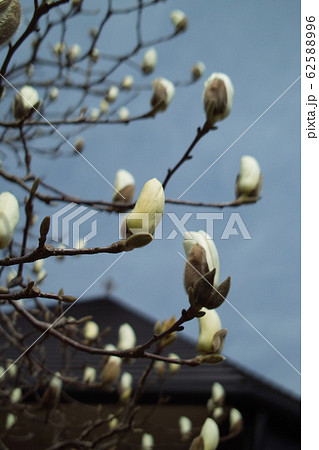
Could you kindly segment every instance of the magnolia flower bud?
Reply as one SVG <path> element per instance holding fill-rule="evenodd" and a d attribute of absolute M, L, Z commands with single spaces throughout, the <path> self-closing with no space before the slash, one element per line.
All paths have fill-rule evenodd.
<path fill-rule="evenodd" d="M 262 176 L 259 164 L 255 158 L 251 156 L 243 156 L 241 159 L 240 169 L 240 173 L 237 177 L 236 184 L 235 188 L 236 198 L 243 197 L 254 197 L 258 198 L 260 194 L 262 187 Z"/>
<path fill-rule="evenodd" d="M 197 351 L 202 354 L 221 353 L 223 346 L 224 341 L 226 334 L 226 330 L 222 329 L 220 318 L 215 310 L 207 310 L 206 308 L 202 308 L 201 312 L 202 311 L 206 313 L 203 317 L 198 318 L 199 324 L 199 335 L 197 343 Z"/>
<path fill-rule="evenodd" d="M 99 326 L 93 321 L 87 321 L 84 327 L 84 335 L 86 339 L 92 341 L 96 339 L 98 337 L 99 333 Z"/>
<path fill-rule="evenodd" d="M 14 102 L 12 107 L 14 116 L 17 119 L 21 119 L 27 115 L 32 108 L 38 108 L 40 101 L 38 93 L 34 88 L 26 84 L 19 92 L 19 93 L 15 95 Z"/>
<path fill-rule="evenodd" d="M 157 78 L 152 82 L 153 90 L 152 96 L 150 102 L 153 108 L 157 107 L 156 110 L 159 111 L 165 111 L 169 105 L 175 93 L 175 88 L 172 82 L 164 78 Z"/>
<path fill-rule="evenodd" d="M 80 56 L 81 52 L 81 46 L 77 44 L 73 44 L 67 51 L 66 56 L 69 63 L 71 63 L 73 62 Z"/>
<path fill-rule="evenodd" d="M 22 395 L 22 391 L 21 388 L 17 387 L 18 388 L 13 389 L 12 393 L 11 391 L 10 399 L 12 403 L 18 403 L 21 399 Z"/>
<path fill-rule="evenodd" d="M 135 191 L 135 180 L 132 174 L 124 169 L 121 169 L 117 171 L 115 178 L 114 185 L 115 189 L 113 195 L 112 201 L 115 202 L 127 203 L 131 203 L 134 197 Z"/>
<path fill-rule="evenodd" d="M 216 247 L 212 239 L 208 234 L 201 230 L 198 232 L 185 232 L 183 245 L 184 247 L 185 253 L 190 264 L 186 264 L 185 271 L 185 288 L 187 292 L 189 287 L 194 285 L 192 278 L 197 279 L 201 276 L 196 272 L 191 276 L 194 271 L 190 265 L 194 266 L 198 271 L 202 275 L 215 269 L 216 270 L 214 280 L 214 287 L 218 287 L 220 266 L 218 252 Z M 201 250 L 197 248 L 192 254 L 191 250 L 196 243 L 204 250 L 204 255 Z M 203 254 L 206 260 L 203 261 Z"/>
<path fill-rule="evenodd" d="M 124 77 L 121 83 L 121 85 L 122 89 L 126 90 L 130 90 L 132 88 L 134 81 L 134 79 L 132 75 L 128 75 Z"/>
<path fill-rule="evenodd" d="M 111 356 L 106 357 L 106 362 L 102 370 L 101 377 L 102 383 L 106 385 L 115 383 L 119 377 L 121 372 L 122 359 L 119 357 L 111 355 Z M 111 344 L 109 344 L 105 346 L 105 350 L 107 350 L 112 351 L 117 349 Z"/>
<path fill-rule="evenodd" d="M 116 428 L 118 424 L 118 420 L 113 414 L 109 414 L 108 417 L 109 424 L 109 428 L 110 430 L 114 430 Z"/>
<path fill-rule="evenodd" d="M 202 450 L 215 450 L 217 447 L 219 443 L 219 429 L 216 423 L 213 419 L 209 418 L 207 418 L 204 423 L 201 430 L 200 436 L 202 437 L 204 446 Z"/>
<path fill-rule="evenodd" d="M 182 439 L 182 440 L 186 440 L 190 437 L 192 430 L 192 424 L 191 420 L 187 417 L 185 416 L 181 416 L 179 419 L 179 428 Z"/>
<path fill-rule="evenodd" d="M 128 372 L 124 372 L 121 377 L 120 380 L 119 384 L 120 400 L 121 403 L 126 403 L 129 399 L 131 397 L 132 391 L 133 376 Z"/>
<path fill-rule="evenodd" d="M 175 27 L 176 32 L 183 31 L 185 31 L 187 28 L 188 23 L 188 19 L 186 15 L 183 11 L 179 10 L 174 10 L 173 12 L 172 10 L 170 17 L 172 22 Z"/>
<path fill-rule="evenodd" d="M 99 120 L 98 119 L 100 115 L 100 109 L 95 107 L 96 108 L 91 108 L 90 113 L 90 119 L 93 121 Z"/>
<path fill-rule="evenodd" d="M 213 417 L 215 420 L 220 418 L 224 413 L 224 411 L 223 407 L 215 407 L 213 413 Z"/>
<path fill-rule="evenodd" d="M 157 62 L 157 53 L 154 47 L 151 48 L 145 52 L 143 60 L 141 64 L 141 70 L 142 70 L 144 74 L 148 74 L 152 72 L 153 72 Z"/>
<path fill-rule="evenodd" d="M 199 79 L 202 76 L 206 69 L 206 67 L 204 63 L 199 61 L 192 67 L 191 72 L 192 78 L 194 81 Z"/>
<path fill-rule="evenodd" d="M 134 208 L 124 219 L 121 228 L 123 238 L 129 238 L 127 243 L 127 250 L 131 250 L 137 247 L 147 245 L 152 239 L 144 240 L 143 236 L 153 235 L 157 226 L 161 220 L 163 215 L 165 203 L 165 197 L 163 188 L 160 182 L 155 177 L 146 183 L 145 184 L 137 201 Z M 130 240 L 130 236 L 134 238 L 134 241 Z M 142 238 L 140 243 L 139 238 Z"/>
<path fill-rule="evenodd" d="M 55 100 L 58 98 L 59 94 L 59 89 L 57 87 L 53 86 L 50 90 L 49 92 L 49 96 L 50 100 L 54 101 Z"/>
<path fill-rule="evenodd" d="M 171 363 L 169 365 L 169 371 L 171 375 L 175 375 L 179 370 L 181 366 L 179 364 Z M 180 359 L 178 355 L 174 353 L 169 353 L 168 356 L 168 358 L 172 359 L 176 359 L 178 360 Z"/>
<path fill-rule="evenodd" d="M 37 274 L 42 270 L 44 264 L 44 260 L 42 259 L 38 259 L 40 260 L 35 261 L 33 265 L 33 272 Z"/>
<path fill-rule="evenodd" d="M 44 406 L 49 410 L 57 406 L 60 400 L 62 390 L 63 382 L 60 377 L 60 373 L 56 372 L 54 376 L 52 377 L 46 390 L 44 393 L 42 401 L 43 406 Z"/>
<path fill-rule="evenodd" d="M 78 137 L 75 142 L 74 146 L 76 151 L 80 153 L 82 153 L 82 150 L 83 152 L 85 142 L 83 138 L 82 137 Z M 60 247 L 63 248 L 65 247 Z"/>
<path fill-rule="evenodd" d="M 78 250 L 86 248 L 86 241 L 85 243 L 84 238 L 79 238 L 79 240 L 74 243 L 74 249 L 78 249 Z"/>
<path fill-rule="evenodd" d="M 12 379 L 16 376 L 18 369 L 17 365 L 13 363 L 13 360 L 9 359 L 8 361 L 7 359 L 6 368 L 7 369 L 6 373 L 10 379 Z"/>
<path fill-rule="evenodd" d="M 231 408 L 230 414 L 229 416 L 230 428 L 230 432 L 238 432 L 242 429 L 243 421 L 242 415 L 239 410 L 235 408 Z"/>
<path fill-rule="evenodd" d="M 17 277 L 17 271 L 14 269 L 10 269 L 12 270 L 9 270 L 7 274 L 6 281 L 7 286 L 9 286 L 10 282 Z"/>
<path fill-rule="evenodd" d="M 46 270 L 45 269 L 41 269 L 39 273 L 38 272 L 37 277 L 36 281 L 38 285 L 39 284 L 46 278 L 48 274 Z"/>
<path fill-rule="evenodd" d="M 115 102 L 116 98 L 117 99 L 119 92 L 119 88 L 117 86 L 113 85 L 108 89 L 106 96 L 106 100 L 109 102 Z"/>
<path fill-rule="evenodd" d="M 164 361 L 162 361 L 158 360 L 160 361 L 156 361 L 154 365 L 154 369 L 158 377 L 161 378 L 163 377 L 166 371 L 166 365 Z"/>
<path fill-rule="evenodd" d="M 100 54 L 100 52 L 98 48 L 94 47 L 91 52 L 90 56 L 90 60 L 95 63 L 99 60 Z"/>
<path fill-rule="evenodd" d="M 102 114 L 108 113 L 107 112 L 109 108 L 109 104 L 107 100 L 106 99 L 102 99 L 100 103 L 100 110 Z"/>
<path fill-rule="evenodd" d="M 8 430 L 12 428 L 16 422 L 17 421 L 17 417 L 13 414 L 12 413 L 8 413 L 6 419 L 6 423 L 5 427 L 7 431 Z"/>
<path fill-rule="evenodd" d="M 154 446 L 154 439 L 152 435 L 148 433 L 144 433 L 142 436 L 142 440 L 141 447 L 142 450 L 152 450 Z"/>
<path fill-rule="evenodd" d="M 3 249 L 11 243 L 13 236 L 15 230 L 19 220 L 19 205 L 17 200 L 15 196 L 9 192 L 3 192 L 0 196 L 0 249 Z"/>
<path fill-rule="evenodd" d="M 224 403 L 225 395 L 225 391 L 223 387 L 220 383 L 216 382 L 212 384 L 212 398 L 214 402 L 214 404 L 219 406 L 223 404 Z"/>
<path fill-rule="evenodd" d="M 19 0 L 1 0 L 0 3 L 0 46 L 7 43 L 11 38 L 19 27 L 21 16 L 21 6 Z"/>
<path fill-rule="evenodd" d="M 118 111 L 118 116 L 121 121 L 127 121 L 129 119 L 130 113 L 128 108 L 123 106 Z"/>
<path fill-rule="evenodd" d="M 213 73 L 206 81 L 204 85 L 203 103 L 206 114 L 207 121 L 210 125 L 214 125 L 215 122 L 225 119 L 230 113 L 232 107 L 234 91 L 232 83 L 230 79 L 226 74 L 220 73 Z"/>
<path fill-rule="evenodd" d="M 118 341 L 117 348 L 122 351 L 127 350 L 135 346 L 136 340 L 136 336 L 134 331 L 132 327 L 127 323 L 124 324 L 123 324 L 119 327 L 118 336 Z"/>
<path fill-rule="evenodd" d="M 86 367 L 83 374 L 83 383 L 91 384 L 95 382 L 96 376 L 96 369 L 92 367 Z"/>
<path fill-rule="evenodd" d="M 65 50 L 66 47 L 64 42 L 58 42 L 54 45 L 53 49 L 53 53 L 57 56 L 62 55 Z"/>

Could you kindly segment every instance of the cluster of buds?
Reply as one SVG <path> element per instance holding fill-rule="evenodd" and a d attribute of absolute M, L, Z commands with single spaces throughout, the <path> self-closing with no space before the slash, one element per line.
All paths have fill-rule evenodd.
<path fill-rule="evenodd" d="M 218 121 L 225 119 L 230 113 L 232 106 L 234 93 L 234 89 L 230 79 L 225 73 L 213 73 L 206 81 L 204 85 L 203 101 L 207 122 L 211 127 Z"/>
<path fill-rule="evenodd" d="M 225 397 L 225 391 L 223 387 L 220 383 L 216 382 L 212 384 L 211 395 L 207 403 L 207 408 L 209 415 L 213 415 L 214 420 L 218 418 L 222 412 L 222 406 L 224 405 Z M 214 413 L 216 412 L 217 414 Z"/>
<path fill-rule="evenodd" d="M 38 108 L 41 102 L 37 90 L 32 87 L 26 84 L 15 96 L 12 108 L 14 116 L 16 119 L 20 120 L 29 114 L 31 114 L 33 110 Z"/>
<path fill-rule="evenodd" d="M 12 37 L 17 30 L 19 26 L 21 18 L 21 6 L 19 0 L 1 0 L 0 5 L 0 46 L 6 44 Z"/>
<path fill-rule="evenodd" d="M 11 242 L 16 228 L 19 221 L 19 205 L 17 200 L 15 196 L 9 192 L 3 192 L 0 196 L 0 249 L 7 247 Z"/>
<path fill-rule="evenodd" d="M 262 187 L 262 175 L 259 164 L 255 158 L 251 156 L 242 156 L 240 164 L 240 171 L 237 177 L 236 181 L 235 190 L 236 198 L 239 199 L 239 198 L 243 201 L 250 199 L 254 199 L 258 200 Z"/>
<path fill-rule="evenodd" d="M 165 111 L 169 105 L 175 93 L 175 89 L 174 84 L 170 81 L 164 78 L 157 78 L 152 82 L 153 90 L 152 96 L 150 102 L 152 107 L 156 109 L 156 112 L 161 111 Z"/>
<path fill-rule="evenodd" d="M 142 247 L 150 243 L 153 239 L 153 235 L 157 226 L 160 222 L 163 215 L 165 203 L 165 197 L 162 185 L 156 178 L 154 178 L 146 182 L 136 203 L 134 208 L 124 219 L 121 225 L 121 232 L 122 236 L 126 241 L 125 251 L 129 251 L 135 248 Z"/>

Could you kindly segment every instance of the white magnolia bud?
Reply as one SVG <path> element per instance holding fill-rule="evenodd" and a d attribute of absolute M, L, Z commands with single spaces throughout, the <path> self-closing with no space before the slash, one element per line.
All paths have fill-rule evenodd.
<path fill-rule="evenodd" d="M 17 417 L 13 414 L 12 413 L 8 413 L 6 419 L 6 423 L 5 427 L 7 431 L 8 430 L 12 428 L 16 422 L 17 421 Z"/>
<path fill-rule="evenodd" d="M 91 61 L 95 63 L 99 60 L 100 52 L 98 48 L 94 47 L 91 52 L 90 57 Z"/>
<path fill-rule="evenodd" d="M 181 366 L 179 364 L 171 363 L 169 365 L 169 371 L 171 375 L 175 375 L 173 374 L 177 373 Z M 178 355 L 174 353 L 169 353 L 168 356 L 168 358 L 172 359 L 176 359 L 178 360 L 180 359 Z"/>
<path fill-rule="evenodd" d="M 121 377 L 120 380 L 119 384 L 120 400 L 122 403 L 126 403 L 130 398 L 132 393 L 132 389 L 133 377 L 129 372 L 124 372 Z"/>
<path fill-rule="evenodd" d="M 184 232 L 184 240 L 183 244 L 185 253 L 188 258 L 189 254 L 193 245 L 197 244 L 201 246 L 205 250 L 206 258 L 207 265 L 210 272 L 214 269 L 216 269 L 214 280 L 214 287 L 218 287 L 219 281 L 219 276 L 220 268 L 218 252 L 216 247 L 211 237 L 204 231 L 200 230 L 199 232 Z M 195 266 L 192 261 L 188 261 L 193 265 Z M 185 264 L 189 265 L 188 263 Z M 186 286 L 186 279 L 185 284 Z"/>
<path fill-rule="evenodd" d="M 78 137 L 75 142 L 74 146 L 77 152 L 82 153 L 82 150 L 83 152 L 85 142 L 83 138 L 82 137 Z M 65 248 L 63 247 L 65 246 L 61 247 L 61 248 Z"/>
<path fill-rule="evenodd" d="M 99 326 L 93 321 L 87 321 L 84 327 L 84 335 L 87 340 L 94 340 L 98 337 L 99 333 Z"/>
<path fill-rule="evenodd" d="M 154 446 L 154 439 L 152 435 L 148 433 L 144 433 L 142 436 L 142 440 L 141 447 L 142 450 L 152 450 Z"/>
<path fill-rule="evenodd" d="M 114 430 L 118 424 L 118 420 L 113 414 L 109 414 L 108 417 L 109 424 L 109 428 L 110 430 Z"/>
<path fill-rule="evenodd" d="M 58 42 L 54 45 L 53 49 L 53 53 L 57 56 L 62 55 L 65 50 L 66 47 L 64 42 Z"/>
<path fill-rule="evenodd" d="M 7 374 L 9 378 L 12 379 L 16 376 L 18 369 L 17 365 L 11 360 L 7 360 L 6 367 L 7 371 L 6 372 L 6 376 Z"/>
<path fill-rule="evenodd" d="M 242 427 L 243 421 L 242 415 L 239 410 L 235 408 L 231 408 L 230 414 L 229 416 L 230 428 L 230 432 L 239 431 L 240 431 Z"/>
<path fill-rule="evenodd" d="M 6 281 L 7 285 L 9 285 L 12 280 L 17 277 L 17 271 L 14 269 L 10 269 L 7 274 Z"/>
<path fill-rule="evenodd" d="M 86 367 L 83 374 L 83 383 L 91 384 L 95 382 L 96 376 L 96 369 L 92 367 Z"/>
<path fill-rule="evenodd" d="M 244 156 L 241 158 L 240 171 L 236 181 L 236 185 L 235 189 L 237 198 L 241 196 L 246 197 L 258 197 L 261 191 L 262 185 L 262 176 L 259 164 L 255 158 L 251 156 Z"/>
<path fill-rule="evenodd" d="M 175 30 L 178 31 L 185 31 L 187 28 L 188 23 L 188 19 L 186 15 L 183 11 L 179 10 L 174 10 L 173 12 L 172 10 L 170 17 L 172 22 L 175 27 Z"/>
<path fill-rule="evenodd" d="M 28 112 L 34 108 L 37 108 L 40 102 L 39 95 L 37 91 L 32 87 L 28 85 L 24 85 L 26 86 L 22 87 L 18 94 L 15 95 L 13 106 L 13 114 L 16 119 L 22 119 Z"/>
<path fill-rule="evenodd" d="M 215 404 L 218 405 L 222 405 L 224 401 L 225 397 L 225 391 L 221 383 L 215 382 L 212 386 L 212 398 Z"/>
<path fill-rule="evenodd" d="M 179 419 L 179 427 L 180 433 L 183 439 L 185 439 L 185 440 L 189 438 L 192 431 L 192 424 L 191 420 L 187 417 L 185 416 L 181 416 Z"/>
<path fill-rule="evenodd" d="M 117 171 L 115 178 L 114 185 L 115 189 L 113 195 L 112 201 L 116 202 L 120 202 L 131 203 L 134 197 L 135 191 L 135 179 L 131 173 L 124 169 L 121 169 Z"/>
<path fill-rule="evenodd" d="M 19 27 L 21 16 L 21 6 L 19 0 L 1 0 L 0 3 L 0 46 L 6 44 L 11 38 Z"/>
<path fill-rule="evenodd" d="M 100 112 L 103 114 L 107 113 L 107 112 L 109 108 L 109 104 L 107 100 L 103 98 L 100 103 Z"/>
<path fill-rule="evenodd" d="M 217 407 L 215 408 L 214 409 L 213 414 L 213 418 L 216 419 L 217 419 L 222 416 L 224 412 L 223 407 Z"/>
<path fill-rule="evenodd" d="M 78 250 L 86 248 L 86 241 L 85 243 L 84 238 L 79 238 L 79 240 L 74 243 L 74 249 L 78 249 Z"/>
<path fill-rule="evenodd" d="M 22 392 L 21 388 L 17 387 L 18 388 L 13 389 L 12 393 L 11 391 L 10 399 L 12 403 L 17 403 L 21 400 L 22 396 Z"/>
<path fill-rule="evenodd" d="M 207 418 L 204 423 L 201 430 L 200 436 L 202 437 L 204 445 L 204 449 L 202 450 L 215 450 L 217 447 L 219 443 L 219 429 L 216 423 L 213 419 L 209 418 Z"/>
<path fill-rule="evenodd" d="M 61 378 L 60 377 L 60 372 L 56 372 L 54 376 L 50 379 L 49 385 L 46 392 L 45 391 L 44 398 L 49 402 L 50 406 L 50 407 L 55 406 L 59 403 L 60 398 L 62 390 L 63 382 Z"/>
<path fill-rule="evenodd" d="M 132 327 L 127 323 L 124 324 L 123 324 L 119 327 L 118 336 L 118 342 L 117 346 L 118 350 L 122 350 L 121 351 L 129 349 L 135 346 L 136 340 L 136 336 L 134 331 Z"/>
<path fill-rule="evenodd" d="M 90 113 L 90 119 L 93 121 L 99 120 L 98 119 L 100 115 L 100 109 L 95 107 L 93 108 L 91 108 Z"/>
<path fill-rule="evenodd" d="M 58 98 L 59 94 L 59 89 L 57 87 L 53 86 L 50 90 L 49 92 L 49 96 L 50 100 L 54 101 L 55 100 Z"/>
<path fill-rule="evenodd" d="M 130 113 L 128 108 L 123 106 L 123 107 L 120 108 L 117 113 L 118 113 L 118 116 L 121 121 L 127 121 L 129 119 Z"/>
<path fill-rule="evenodd" d="M 208 354 L 212 352 L 213 339 L 216 333 L 222 329 L 221 321 L 216 310 L 207 310 L 206 308 L 202 308 L 201 311 L 204 311 L 206 314 L 198 319 L 199 323 L 199 336 L 197 342 L 197 351 L 202 354 Z"/>
<path fill-rule="evenodd" d="M 118 379 L 120 375 L 121 371 L 122 360 L 120 357 L 111 355 L 112 356 L 107 357 L 106 363 L 105 364 L 102 370 L 101 377 L 102 383 L 107 385 L 115 383 Z M 115 346 L 111 344 L 109 344 L 105 346 L 105 350 L 111 351 L 116 350 Z"/>
<path fill-rule="evenodd" d="M 122 89 L 127 90 L 131 89 L 133 85 L 134 81 L 134 79 L 132 75 L 128 75 L 124 77 L 121 83 L 121 85 Z"/>
<path fill-rule="evenodd" d="M 152 83 L 153 91 L 150 103 L 153 108 L 158 105 L 158 111 L 165 111 L 169 105 L 175 93 L 175 89 L 174 84 L 170 81 L 164 78 L 156 78 Z"/>
<path fill-rule="evenodd" d="M 157 53 L 155 49 L 156 48 L 151 47 L 148 51 L 145 52 L 143 60 L 141 64 L 141 70 L 146 74 L 153 72 L 157 62 Z"/>
<path fill-rule="evenodd" d="M 123 221 L 121 228 L 123 238 L 134 235 L 139 236 L 137 235 L 146 234 L 153 235 L 157 226 L 160 222 L 163 215 L 165 203 L 165 194 L 161 183 L 154 177 L 145 184 L 137 201 L 133 210 L 127 215 Z M 133 242 L 133 249 L 140 244 Z M 149 243 L 150 239 L 146 242 Z"/>
<path fill-rule="evenodd" d="M 48 274 L 46 270 L 45 269 L 41 269 L 39 273 L 37 274 L 37 278 L 36 280 L 37 284 L 43 283 L 42 282 L 47 276 Z"/>
<path fill-rule="evenodd" d="M 206 67 L 204 63 L 199 61 L 192 67 L 191 72 L 191 73 L 193 80 L 197 80 L 198 79 L 202 76 L 206 69 Z"/>
<path fill-rule="evenodd" d="M 66 54 L 67 58 L 69 62 L 74 62 L 80 56 L 81 52 L 81 46 L 77 44 L 73 44 L 68 50 Z"/>
<path fill-rule="evenodd" d="M 0 196 L 0 249 L 3 249 L 11 243 L 13 236 L 15 230 L 19 221 L 19 205 L 17 200 L 15 196 L 9 192 L 3 192 Z"/>
<path fill-rule="evenodd" d="M 162 361 L 158 360 L 160 361 L 156 361 L 154 365 L 154 369 L 158 377 L 161 378 L 163 377 L 166 371 L 166 365 L 164 361 Z"/>
<path fill-rule="evenodd" d="M 108 90 L 106 96 L 106 100 L 109 102 L 115 102 L 117 98 L 119 93 L 119 89 L 116 85 L 112 85 Z"/>
<path fill-rule="evenodd" d="M 33 272 L 37 274 L 42 270 L 44 264 L 44 260 L 42 259 L 38 259 L 40 260 L 35 261 L 33 265 Z"/>
<path fill-rule="evenodd" d="M 204 85 L 203 103 L 206 114 L 207 122 L 211 125 L 218 121 L 225 119 L 230 113 L 232 106 L 234 93 L 234 89 L 230 79 L 225 73 L 213 73 L 206 81 Z"/>

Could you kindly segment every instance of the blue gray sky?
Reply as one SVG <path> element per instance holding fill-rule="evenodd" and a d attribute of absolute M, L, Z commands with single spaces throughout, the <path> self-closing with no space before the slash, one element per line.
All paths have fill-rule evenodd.
<path fill-rule="evenodd" d="M 183 165 L 167 186 L 167 198 L 176 198 L 211 165 L 210 169 L 184 194 L 183 199 L 208 202 L 231 201 L 234 197 L 234 185 L 242 155 L 253 155 L 259 162 L 265 179 L 260 202 L 237 209 L 218 210 L 167 205 L 166 212 L 174 212 L 180 219 L 185 212 L 193 213 L 186 226 L 191 232 L 204 228 L 205 222 L 195 218 L 196 212 L 223 212 L 224 218 L 215 222 L 214 239 L 219 252 L 222 280 L 231 274 L 232 284 L 228 300 L 218 311 L 223 325 L 228 331 L 224 352 L 226 356 L 250 370 L 296 393 L 300 393 L 300 376 L 275 350 L 279 351 L 299 372 L 300 368 L 300 82 L 300 6 L 298 0 L 240 1 L 210 1 L 172 0 L 146 10 L 142 27 L 144 40 L 151 40 L 173 30 L 169 19 L 170 11 L 179 7 L 189 16 L 189 29 L 174 40 L 157 46 L 158 65 L 153 77 L 141 78 L 139 72 L 128 66 L 114 73 L 113 80 L 118 81 L 129 72 L 144 85 L 158 75 L 173 80 L 188 80 L 191 66 L 200 59 L 206 64 L 206 72 L 202 80 L 188 88 L 178 88 L 169 109 L 152 120 L 123 125 L 97 125 L 84 134 L 86 144 L 84 155 L 109 180 L 113 182 L 116 171 L 124 167 L 134 175 L 138 193 L 148 179 L 156 177 L 162 182 L 167 172 L 181 157 L 195 136 L 197 127 L 203 125 L 205 118 L 202 105 L 203 82 L 213 72 L 226 72 L 233 81 L 235 92 L 232 112 L 228 118 L 218 124 L 218 130 L 209 133 L 195 148 L 192 160 Z M 113 296 L 156 320 L 179 314 L 188 302 L 183 286 L 184 261 L 178 252 L 183 253 L 182 236 L 178 233 L 176 239 L 156 241 L 144 248 L 124 255 L 79 301 L 85 301 L 104 292 L 104 283 L 111 279 L 114 285 Z M 74 156 L 71 148 L 65 145 L 65 157 L 50 159 L 35 156 L 33 163 L 34 172 L 59 186 L 61 190 L 87 198 L 111 200 L 113 190 L 80 157 Z M 63 286 L 66 293 L 81 295 L 116 259 L 111 255 L 96 255 L 45 262 L 50 275 L 43 283 L 44 290 L 55 290 Z M 99 46 L 102 52 L 115 54 L 130 49 L 130 31 L 131 17 L 122 16 L 114 19 Z M 90 241 L 90 246 L 106 245 L 118 239 L 117 216 L 98 213 L 98 235 Z M 226 240 L 220 239 L 232 211 L 239 213 L 251 236 L 250 240 L 244 240 L 240 233 Z M 146 91 L 128 107 L 133 115 L 148 111 L 150 91 Z M 70 44 L 77 42 L 84 46 L 87 39 L 79 25 L 70 30 Z M 185 334 L 196 340 L 198 329 L 195 321 L 185 327 Z M 163 236 L 167 236 L 173 229 L 169 216 L 163 216 Z M 37 212 L 40 217 L 58 210 L 62 205 L 47 209 L 38 203 Z M 22 199 L 22 191 L 6 184 L 5 188 L 10 189 Z M 113 1 L 119 8 L 134 1 Z M 87 19 L 93 26 L 97 18 L 93 16 Z M 140 64 L 142 57 L 140 53 L 133 59 Z"/>

